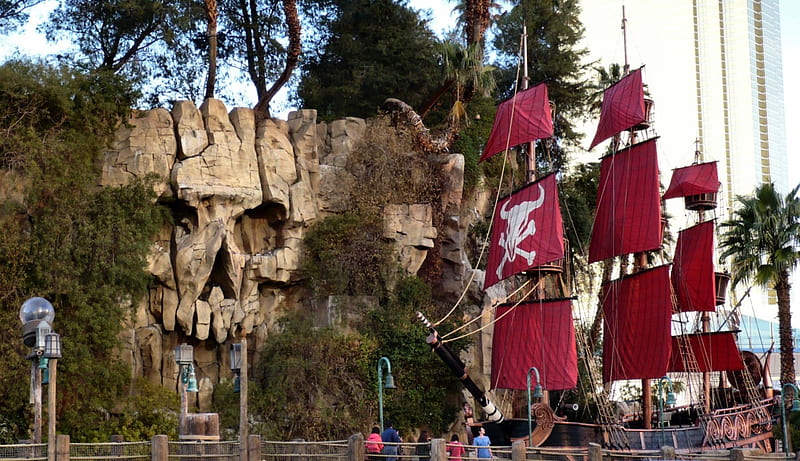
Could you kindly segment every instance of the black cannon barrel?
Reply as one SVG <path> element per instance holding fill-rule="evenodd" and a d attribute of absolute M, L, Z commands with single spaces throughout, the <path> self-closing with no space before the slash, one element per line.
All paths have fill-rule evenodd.
<path fill-rule="evenodd" d="M 430 333 L 426 340 L 435 353 L 439 356 L 472 395 L 485 412 L 489 421 L 496 423 L 502 423 L 504 418 L 499 409 L 488 399 L 483 390 L 480 389 L 469 376 L 463 362 L 453 354 L 446 344 L 442 342 L 438 333 L 433 326 L 421 312 L 417 312 L 417 316 L 422 323 L 429 329 Z"/>

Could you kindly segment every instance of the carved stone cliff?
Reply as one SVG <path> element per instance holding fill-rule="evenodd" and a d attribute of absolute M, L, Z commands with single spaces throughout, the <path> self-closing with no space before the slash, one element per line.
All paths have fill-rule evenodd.
<path fill-rule="evenodd" d="M 161 178 L 154 187 L 161 201 L 171 208 L 176 225 L 163 229 L 153 243 L 148 269 L 157 281 L 125 327 L 125 355 L 136 375 L 175 388 L 179 370 L 172 357 L 175 345 L 186 342 L 194 345 L 200 390 L 197 399 L 201 411 L 208 409 L 214 384 L 229 376 L 228 344 L 245 333 L 249 338 L 251 365 L 280 314 L 298 308 L 321 310 L 316 317 L 330 323 L 343 316 L 338 299 L 314 300 L 298 285 L 302 240 L 310 225 L 326 216 L 348 210 L 347 188 L 339 187 L 352 179 L 346 168 L 348 155 L 369 128 L 363 119 L 349 118 L 329 123 L 317 123 L 315 110 L 293 111 L 287 120 L 257 120 L 252 110 L 240 108 L 228 112 L 221 101 L 209 99 L 199 108 L 189 101 L 176 102 L 171 112 L 160 109 L 134 113 L 128 124 L 118 130 L 113 149 L 106 153 L 102 174 L 102 185 L 120 185 L 152 173 Z M 440 232 L 442 244 L 443 290 L 457 298 L 470 281 L 475 313 L 492 302 L 473 288 L 482 284 L 482 272 L 473 270 L 462 249 L 469 220 L 486 212 L 478 205 L 462 205 L 463 157 L 449 154 L 440 162 L 446 174 L 443 229 L 433 228 L 430 204 L 386 206 L 384 237 L 395 243 L 398 260 L 406 272 L 417 273 Z M 486 355 L 491 333 L 487 331 L 477 343 L 478 356 Z"/>

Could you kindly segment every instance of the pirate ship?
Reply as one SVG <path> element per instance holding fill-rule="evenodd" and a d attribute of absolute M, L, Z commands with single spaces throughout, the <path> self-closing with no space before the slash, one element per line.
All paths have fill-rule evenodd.
<path fill-rule="evenodd" d="M 483 425 L 494 444 L 505 445 L 519 438 L 537 446 L 584 447 L 593 442 L 614 449 L 656 449 L 666 445 L 690 451 L 753 446 L 772 452 L 771 396 L 757 387 L 761 369 L 756 356 L 739 353 L 733 331 L 711 331 L 708 313 L 725 303 L 726 275 L 714 269 L 714 221 L 706 219 L 715 207 L 719 186 L 715 162 L 704 162 L 697 151 L 695 164 L 675 170 L 667 190 L 662 197 L 659 178 L 657 138 L 650 116 L 654 102 L 644 97 L 642 68 L 630 72 L 604 92 L 599 123 L 590 150 L 610 137 L 611 145 L 600 161 L 600 175 L 594 223 L 586 262 L 602 265 L 603 280 L 594 325 L 602 325 L 602 373 L 595 357 L 597 334 L 576 332 L 571 288 L 556 174 L 536 178 L 532 145 L 553 135 L 551 107 L 545 83 L 524 89 L 500 105 L 482 160 L 516 146 L 528 152 L 529 183 L 496 203 L 483 286 L 484 290 L 500 282 L 516 286 L 505 303 L 494 306 L 491 387 L 518 394 L 528 390 L 528 400 L 520 413 L 506 415 L 470 377 L 463 362 L 447 348 L 447 339 L 420 312 L 419 317 L 430 332 L 427 342 L 463 383 L 485 415 Z M 576 422 L 558 413 L 567 401 L 530 400 L 531 372 L 535 372 L 537 384 L 551 393 L 577 388 L 581 360 L 591 391 L 598 393 L 595 422 Z M 663 200 L 683 197 L 686 209 L 696 213 L 694 224 L 680 231 L 673 257 L 664 256 L 666 220 L 662 205 Z M 634 380 L 641 382 L 641 409 L 632 417 L 617 412 L 610 400 L 611 383 Z M 672 408 L 672 377 L 684 383 L 692 400 L 681 408 Z M 712 390 L 711 376 L 718 371 L 717 388 Z"/>

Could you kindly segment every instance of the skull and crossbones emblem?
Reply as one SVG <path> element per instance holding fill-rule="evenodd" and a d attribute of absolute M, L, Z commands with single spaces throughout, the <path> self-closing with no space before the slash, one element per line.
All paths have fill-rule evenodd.
<path fill-rule="evenodd" d="M 497 279 L 502 279 L 503 269 L 506 262 L 512 263 L 518 256 L 524 257 L 530 266 L 536 257 L 536 250 L 527 251 L 519 247 L 522 242 L 536 233 L 536 223 L 531 217 L 532 213 L 543 205 L 545 198 L 545 190 L 539 183 L 539 196 L 536 200 L 519 202 L 508 209 L 511 200 L 506 201 L 500 211 L 499 216 L 506 224 L 505 230 L 501 232 L 498 244 L 504 252 L 503 256 L 496 270 Z"/>

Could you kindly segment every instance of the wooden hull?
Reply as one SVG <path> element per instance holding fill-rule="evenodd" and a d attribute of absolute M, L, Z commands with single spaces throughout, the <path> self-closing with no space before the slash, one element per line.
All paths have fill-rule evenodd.
<path fill-rule="evenodd" d="M 533 445 L 544 447 L 563 447 L 586 448 L 591 442 L 611 449 L 648 450 L 657 450 L 664 446 L 671 446 L 677 450 L 693 452 L 734 448 L 758 448 L 768 452 L 773 451 L 771 406 L 775 403 L 771 399 L 762 401 L 755 405 L 716 410 L 706 417 L 701 425 L 647 429 L 634 429 L 618 426 L 611 428 L 598 424 L 580 423 L 560 420 L 542 412 L 534 412 L 538 415 L 533 423 Z M 528 440 L 528 419 L 507 419 L 499 424 L 485 422 L 481 424 L 495 445 L 508 445 L 517 440 Z"/>

